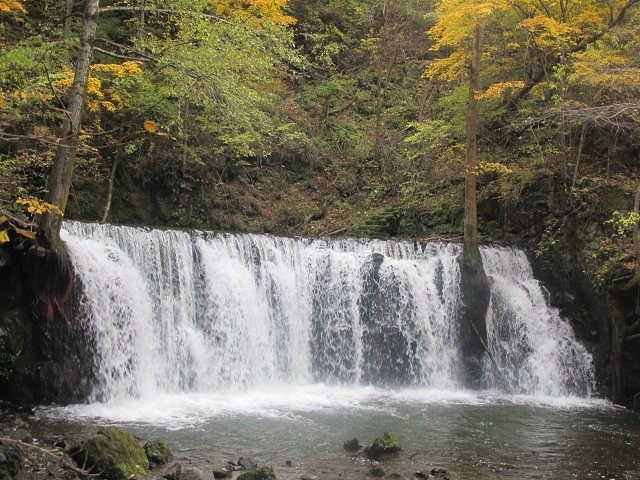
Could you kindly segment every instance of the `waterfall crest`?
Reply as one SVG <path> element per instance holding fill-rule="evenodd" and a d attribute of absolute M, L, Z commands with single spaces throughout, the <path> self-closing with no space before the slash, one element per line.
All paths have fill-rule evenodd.
<path fill-rule="evenodd" d="M 291 238 L 244 234 L 232 235 L 65 222 L 63 232 L 81 288 L 77 316 L 94 351 L 95 390 L 91 400 L 113 400 L 164 393 L 251 389 L 266 385 L 301 385 L 320 382 L 345 385 L 414 386 L 448 389 L 459 388 L 458 310 L 460 274 L 458 264 L 461 248 L 454 244 Z M 590 395 L 594 384 L 591 354 L 577 341 L 569 324 L 548 306 L 524 253 L 514 249 L 483 248 L 483 260 L 493 288 L 488 319 L 489 347 L 516 392 L 555 395 Z M 487 364 L 487 383 L 496 385 L 495 374 Z"/>

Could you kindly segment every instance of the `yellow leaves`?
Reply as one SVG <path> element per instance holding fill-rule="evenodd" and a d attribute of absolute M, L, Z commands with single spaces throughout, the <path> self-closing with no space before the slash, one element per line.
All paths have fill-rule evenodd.
<path fill-rule="evenodd" d="M 16 232 L 24 237 L 32 240 L 36 238 L 36 232 L 28 230 L 22 229 L 16 227 L 15 230 Z"/>
<path fill-rule="evenodd" d="M 159 125 L 155 122 L 151 121 L 144 121 L 143 126 L 144 130 L 148 132 L 153 134 L 157 133 L 159 129 Z"/>
<path fill-rule="evenodd" d="M 535 38 L 537 46 L 544 49 L 552 49 L 559 45 L 571 43 L 572 38 L 576 37 L 580 32 L 579 28 L 546 15 L 539 14 L 531 18 L 528 18 L 519 23 L 518 27 L 523 29 L 529 32 L 531 36 Z"/>
<path fill-rule="evenodd" d="M 22 21 L 19 15 L 26 15 L 27 11 L 21 2 L 14 0 L 0 0 L 0 14 L 8 14 L 12 16 L 15 20 Z"/>
<path fill-rule="evenodd" d="M 101 108 L 109 112 L 114 112 L 126 105 L 126 101 L 123 95 L 126 92 L 119 93 L 114 90 L 115 84 L 119 79 L 130 77 L 134 77 L 142 73 L 142 63 L 138 61 L 126 61 L 120 64 L 95 64 L 90 67 L 92 73 L 88 79 L 86 103 L 88 110 L 94 112 L 99 112 Z M 75 73 L 70 69 L 66 68 L 62 78 L 58 80 L 57 86 L 65 91 L 69 90 L 73 84 Z M 110 87 L 104 85 L 111 85 Z"/>
<path fill-rule="evenodd" d="M 479 176 L 484 174 L 491 173 L 508 174 L 513 172 L 513 170 L 507 166 L 501 163 L 497 162 L 488 162 L 482 161 L 477 163 L 475 170 L 475 174 Z"/>
<path fill-rule="evenodd" d="M 0 231 L 0 244 L 4 243 L 8 243 L 10 241 L 9 236 L 7 231 Z"/>
<path fill-rule="evenodd" d="M 423 75 L 428 78 L 439 78 L 445 81 L 452 82 L 456 80 L 468 65 L 470 58 L 470 53 L 464 50 L 457 50 L 447 57 L 435 60 L 430 63 Z"/>
<path fill-rule="evenodd" d="M 143 127 L 146 132 L 157 135 L 162 136 L 168 137 L 169 136 L 166 132 L 162 132 L 160 131 L 160 127 L 156 122 L 148 120 L 147 120 L 143 122 Z"/>
<path fill-rule="evenodd" d="M 19 197 L 16 201 L 16 203 L 23 206 L 27 211 L 29 213 L 33 215 L 40 215 L 46 213 L 52 213 L 61 217 L 65 214 L 56 206 L 41 200 L 34 198 L 27 198 Z"/>
<path fill-rule="evenodd" d="M 524 88 L 526 82 L 520 81 L 513 81 L 509 82 L 502 82 L 493 84 L 482 93 L 478 95 L 476 95 L 476 99 L 480 100 L 483 99 L 500 97 L 507 93 Z"/>
<path fill-rule="evenodd" d="M 288 15 L 284 12 L 290 0 L 214 0 L 214 8 L 217 15 L 225 17 L 240 17 L 246 19 L 257 26 L 262 26 L 262 22 L 266 22 L 278 25 L 291 25 L 296 23 L 296 19 Z"/>

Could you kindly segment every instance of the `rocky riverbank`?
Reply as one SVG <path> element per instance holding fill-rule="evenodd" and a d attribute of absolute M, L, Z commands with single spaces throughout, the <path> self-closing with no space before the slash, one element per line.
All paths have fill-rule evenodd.
<path fill-rule="evenodd" d="M 363 447 L 357 439 L 346 441 L 343 448 L 348 462 L 339 464 L 328 464 L 324 462 L 312 462 L 308 464 L 290 461 L 279 464 L 262 463 L 241 454 L 236 458 L 225 462 L 215 459 L 191 458 L 179 452 L 172 452 L 171 447 L 160 439 L 143 439 L 117 427 L 101 427 L 80 437 L 72 437 L 52 435 L 40 436 L 30 433 L 37 430 L 38 418 L 30 408 L 3 410 L 0 419 L 0 480 L 71 480 L 93 478 L 108 480 L 218 480 L 313 480 L 377 478 L 386 478 L 390 480 L 453 479 L 453 475 L 443 468 L 425 465 L 421 470 L 408 468 L 400 458 L 403 454 L 410 461 L 416 454 L 403 453 L 396 436 L 388 432 L 374 440 L 369 446 Z"/>

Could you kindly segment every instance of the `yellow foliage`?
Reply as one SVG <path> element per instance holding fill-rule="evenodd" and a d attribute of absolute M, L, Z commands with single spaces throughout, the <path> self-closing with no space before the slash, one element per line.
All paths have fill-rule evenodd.
<path fill-rule="evenodd" d="M 16 200 L 16 204 L 23 205 L 27 212 L 33 215 L 40 215 L 46 213 L 52 213 L 61 217 L 65 214 L 56 206 L 41 200 L 34 198 L 26 198 L 20 197 Z"/>
<path fill-rule="evenodd" d="M 241 17 L 253 22 L 260 26 L 264 21 L 279 25 L 290 25 L 296 23 L 296 19 L 284 13 L 284 12 L 290 0 L 213 0 L 214 8 L 217 15 L 228 17 Z"/>
<path fill-rule="evenodd" d="M 0 244 L 2 243 L 6 243 L 10 241 L 8 234 L 8 232 L 3 230 L 4 231 L 0 231 Z"/>
<path fill-rule="evenodd" d="M 12 15 L 16 17 L 20 14 L 26 14 L 27 12 L 22 3 L 16 0 L 0 0 L 0 13 L 7 13 Z"/>
<path fill-rule="evenodd" d="M 513 170 L 507 166 L 501 163 L 497 162 L 486 162 L 482 161 L 477 163 L 475 171 L 475 174 L 479 176 L 484 174 L 491 173 L 507 174 L 512 173 Z"/>
<path fill-rule="evenodd" d="M 159 125 L 155 122 L 151 121 L 144 121 L 143 126 L 144 130 L 148 132 L 149 133 L 157 133 L 159 129 Z"/>
<path fill-rule="evenodd" d="M 478 100 L 482 99 L 499 97 L 507 93 L 517 90 L 521 89 L 525 86 L 525 82 L 521 81 L 514 81 L 510 82 L 506 82 L 496 83 L 487 88 L 484 93 L 475 96 Z"/>
<path fill-rule="evenodd" d="M 117 93 L 111 88 L 105 87 L 104 84 L 119 79 L 127 77 L 133 77 L 142 73 L 142 66 L 141 62 L 135 61 L 126 61 L 120 64 L 95 64 L 90 67 L 91 71 L 96 73 L 90 75 L 87 84 L 87 91 L 86 104 L 89 111 L 98 112 L 102 108 L 110 112 L 113 112 L 125 106 L 126 102 L 119 93 Z M 69 90 L 73 84 L 75 74 L 71 69 L 65 68 L 64 75 L 57 83 L 58 87 L 65 91 Z"/>

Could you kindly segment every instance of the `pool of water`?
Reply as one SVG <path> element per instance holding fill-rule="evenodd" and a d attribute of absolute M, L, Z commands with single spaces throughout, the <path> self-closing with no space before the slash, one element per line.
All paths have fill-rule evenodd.
<path fill-rule="evenodd" d="M 508 396 L 490 392 L 411 390 L 388 391 L 371 388 L 342 388 L 311 385 L 307 386 L 285 386 L 248 392 L 162 395 L 126 401 L 41 409 L 41 431 L 71 434 L 86 434 L 101 425 L 119 425 L 145 438 L 160 438 L 169 442 L 178 456 L 223 462 L 246 454 L 261 462 L 275 464 L 280 478 L 299 478 L 301 473 L 315 474 L 321 478 L 362 478 L 371 465 L 362 458 L 346 454 L 342 448 L 343 441 L 355 437 L 367 444 L 388 429 L 399 436 L 403 451 L 399 456 L 384 462 L 385 471 L 409 478 L 414 471 L 445 467 L 458 479 L 509 478 L 640 479 L 640 416 L 601 400 L 593 399 Z M 294 467 L 284 467 L 286 460 L 291 460 Z"/>

